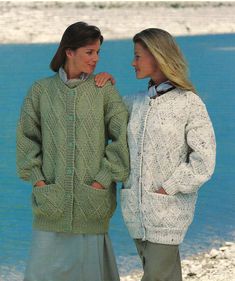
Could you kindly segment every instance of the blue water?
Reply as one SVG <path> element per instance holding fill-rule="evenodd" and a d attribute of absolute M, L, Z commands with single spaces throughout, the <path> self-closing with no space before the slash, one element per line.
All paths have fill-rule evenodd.
<path fill-rule="evenodd" d="M 184 242 L 181 246 L 181 255 L 185 257 L 216 245 L 226 240 L 235 240 L 235 192 L 233 171 L 235 167 L 235 49 L 235 34 L 229 35 L 218 35 L 186 37 L 178 37 L 177 40 L 187 59 L 191 70 L 190 75 L 200 95 L 205 102 L 214 125 L 217 138 L 217 163 L 215 173 L 212 179 L 201 188 L 197 205 L 195 217 Z M 17 178 L 15 171 L 15 131 L 21 105 L 28 88 L 34 80 L 51 75 L 48 65 L 52 56 L 56 49 L 56 44 L 40 44 L 30 45 L 0 45 L 0 59 L 1 63 L 0 74 L 0 206 L 0 281 L 22 281 L 22 273 L 24 269 L 31 238 L 31 222 L 30 197 L 31 187 Z M 106 41 L 102 47 L 101 56 L 97 71 L 108 71 L 115 76 L 118 88 L 123 96 L 146 88 L 147 80 L 137 81 L 130 63 L 132 59 L 133 48 L 131 40 Z M 141 268 L 133 243 L 126 230 L 118 207 L 112 222 L 110 231 L 121 274 L 127 274 L 135 268 Z"/>

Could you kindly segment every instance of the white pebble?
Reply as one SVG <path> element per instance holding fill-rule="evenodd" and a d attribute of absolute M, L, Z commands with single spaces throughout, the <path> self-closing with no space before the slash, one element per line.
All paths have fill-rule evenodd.
<path fill-rule="evenodd" d="M 219 251 L 215 249 L 212 249 L 209 254 L 210 256 L 210 258 L 215 258 L 219 253 Z"/>

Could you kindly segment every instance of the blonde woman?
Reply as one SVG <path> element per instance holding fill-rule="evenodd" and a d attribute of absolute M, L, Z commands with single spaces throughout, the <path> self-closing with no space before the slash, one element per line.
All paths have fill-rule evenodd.
<path fill-rule="evenodd" d="M 189 226 L 193 219 L 198 189 L 212 176 L 215 165 L 215 157 L 216 147 L 213 127 L 204 104 L 197 94 L 187 75 L 187 64 L 180 50 L 173 37 L 166 31 L 155 28 L 151 28 L 142 31 L 134 36 L 133 40 L 135 52 L 132 64 L 135 70 L 137 79 L 150 78 L 148 89 L 145 96 L 131 96 L 126 99 L 129 109 L 128 141 L 130 153 L 131 173 L 121 192 L 121 206 L 124 219 L 131 236 L 134 240 L 143 265 L 144 273 L 141 281 L 181 281 L 182 279 L 179 245 L 183 240 Z M 109 74 L 99 74 L 107 79 Z"/>
<path fill-rule="evenodd" d="M 198 190 L 211 176 L 214 170 L 215 162 L 215 138 L 213 128 L 205 106 L 187 77 L 187 67 L 184 57 L 172 36 L 166 31 L 155 28 L 151 28 L 142 31 L 134 36 L 134 59 L 132 64 L 135 70 L 137 79 L 150 78 L 146 96 L 138 96 L 129 103 L 129 111 L 128 140 L 130 152 L 131 170 L 129 178 L 121 192 L 121 204 L 124 219 L 130 234 L 134 240 L 143 265 L 144 273 L 141 281 L 181 281 L 182 277 L 179 250 L 179 245 L 183 240 L 187 230 L 193 219 Z"/>

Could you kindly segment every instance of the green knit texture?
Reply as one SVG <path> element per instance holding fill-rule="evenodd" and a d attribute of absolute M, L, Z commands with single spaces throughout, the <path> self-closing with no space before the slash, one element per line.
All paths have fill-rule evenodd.
<path fill-rule="evenodd" d="M 86 81 L 81 81 L 69 86 L 63 83 L 58 74 L 54 76 L 41 80 L 34 83 L 25 98 L 17 128 L 17 170 L 19 177 L 26 181 L 30 181 L 33 187 L 32 192 L 32 206 L 34 217 L 34 228 L 49 231 L 91 234 L 107 232 L 110 219 L 116 207 L 116 181 L 126 181 L 129 171 L 129 158 L 126 133 L 128 114 L 125 106 L 115 87 L 108 83 L 102 88 L 95 87 L 94 77 L 90 76 Z M 96 190 L 91 187 L 93 180 L 100 183 L 106 188 L 103 190 Z M 34 186 L 36 182 L 44 179 L 46 186 L 41 188 Z"/>

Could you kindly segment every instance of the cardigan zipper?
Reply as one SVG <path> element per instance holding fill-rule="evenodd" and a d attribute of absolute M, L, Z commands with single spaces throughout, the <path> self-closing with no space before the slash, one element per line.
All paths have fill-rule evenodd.
<path fill-rule="evenodd" d="M 152 107 L 153 100 L 150 100 L 149 103 L 149 107 L 146 113 L 145 120 L 144 119 L 144 124 L 142 136 L 141 147 L 140 167 L 139 187 L 139 204 L 141 212 L 140 213 L 140 218 L 143 230 L 143 236 L 142 241 L 145 241 L 146 239 L 146 230 L 143 219 L 142 202 L 142 172 L 143 154 L 144 142 L 146 127 L 148 119 L 148 117 Z"/>

